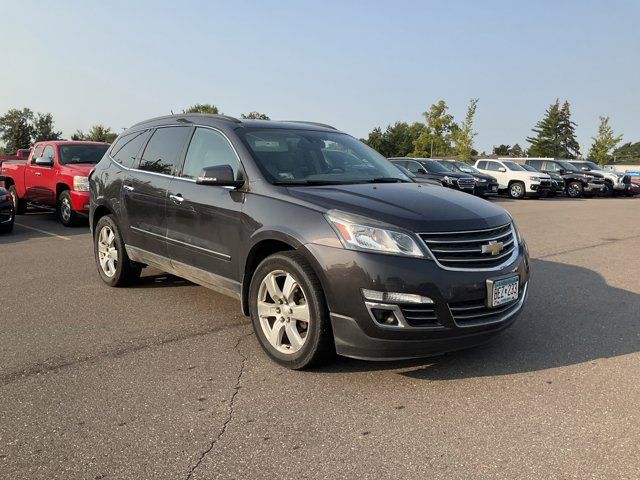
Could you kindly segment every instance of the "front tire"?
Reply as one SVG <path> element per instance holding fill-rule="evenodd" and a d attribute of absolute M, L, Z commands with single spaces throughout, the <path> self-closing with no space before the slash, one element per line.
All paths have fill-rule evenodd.
<path fill-rule="evenodd" d="M 582 197 L 583 193 L 583 187 L 582 183 L 578 182 L 571 182 L 567 187 L 566 191 L 568 196 L 571 198 L 578 198 Z"/>
<path fill-rule="evenodd" d="M 79 220 L 77 212 L 74 211 L 71 199 L 71 196 L 68 190 L 61 192 L 58 198 L 56 209 L 57 216 L 60 222 L 66 227 L 73 227 L 79 225 Z"/>
<path fill-rule="evenodd" d="M 269 256 L 259 264 L 252 278 L 249 291 L 249 308 L 254 330 L 260 344 L 267 354 L 276 362 L 291 369 L 304 369 L 327 361 L 334 356 L 334 344 L 328 310 L 321 285 L 312 268 L 300 253 L 287 251 Z"/>
<path fill-rule="evenodd" d="M 525 185 L 523 182 L 513 182 L 509 187 L 509 196 L 513 199 L 520 199 L 524 198 L 526 192 Z"/>
<path fill-rule="evenodd" d="M 127 286 L 135 282 L 140 276 L 142 267 L 132 262 L 129 258 L 127 254 L 124 242 L 117 226 L 111 215 L 107 215 L 100 218 L 94 231 L 94 254 L 99 275 L 106 284 L 113 287 L 122 287 Z"/>

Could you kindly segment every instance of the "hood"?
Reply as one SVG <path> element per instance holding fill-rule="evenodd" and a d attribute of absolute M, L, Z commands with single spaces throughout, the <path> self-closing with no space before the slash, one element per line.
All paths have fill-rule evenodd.
<path fill-rule="evenodd" d="M 95 166 L 95 164 L 66 164 L 60 166 L 61 171 L 68 174 L 73 175 L 84 176 L 88 176 L 91 171 Z"/>
<path fill-rule="evenodd" d="M 496 178 L 488 174 L 487 174 L 479 172 L 478 173 L 470 174 L 465 174 L 467 175 L 480 178 L 481 179 L 489 181 L 497 181 Z"/>
<path fill-rule="evenodd" d="M 299 200 L 328 211 L 334 209 L 375 219 L 413 232 L 454 231 L 491 228 L 511 222 L 511 217 L 503 208 L 469 194 L 433 185 L 412 183 L 396 183 L 394 184 L 367 184 L 309 187 L 292 187 L 288 189 L 290 195 Z"/>

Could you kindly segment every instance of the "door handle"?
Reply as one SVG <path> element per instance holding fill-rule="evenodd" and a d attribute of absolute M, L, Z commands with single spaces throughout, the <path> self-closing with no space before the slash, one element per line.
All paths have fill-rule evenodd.
<path fill-rule="evenodd" d="M 134 187 L 133 187 L 129 185 L 123 185 L 123 189 L 127 190 L 128 191 L 134 191 Z"/>
<path fill-rule="evenodd" d="M 34 175 L 37 176 L 41 176 L 41 173 L 39 172 L 34 172 Z"/>
<path fill-rule="evenodd" d="M 168 196 L 173 202 L 177 204 L 181 204 L 184 200 L 183 196 L 180 194 L 172 195 L 174 194 L 172 194 Z"/>

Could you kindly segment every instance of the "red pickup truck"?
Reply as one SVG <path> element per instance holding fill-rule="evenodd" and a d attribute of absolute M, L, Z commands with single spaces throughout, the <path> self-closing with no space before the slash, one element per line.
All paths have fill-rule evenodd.
<path fill-rule="evenodd" d="M 0 155 L 0 166 L 4 161 L 11 160 L 20 160 L 27 159 L 30 153 L 31 149 L 18 149 L 16 154 L 14 155 Z"/>
<path fill-rule="evenodd" d="M 25 213 L 27 202 L 44 206 L 55 207 L 59 219 L 64 226 L 72 226 L 77 224 L 79 219 L 88 213 L 89 203 L 89 184 L 87 178 L 93 166 L 99 162 L 109 147 L 109 143 L 70 141 L 49 141 L 36 143 L 27 160 L 5 161 L 0 168 L 0 175 L 5 177 L 5 186 L 13 202 L 15 214 Z"/>

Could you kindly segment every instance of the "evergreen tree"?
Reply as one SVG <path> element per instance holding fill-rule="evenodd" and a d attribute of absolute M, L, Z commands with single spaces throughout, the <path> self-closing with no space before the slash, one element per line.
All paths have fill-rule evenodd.
<path fill-rule="evenodd" d="M 622 140 L 622 135 L 614 135 L 613 129 L 609 126 L 609 117 L 605 117 L 601 116 L 598 133 L 596 137 L 592 137 L 593 143 L 589 152 L 589 158 L 594 161 L 602 165 L 611 160 L 612 157 L 611 152 Z"/>
<path fill-rule="evenodd" d="M 508 156 L 517 158 L 519 157 L 523 157 L 525 154 L 524 150 L 518 145 L 520 144 L 515 144 L 514 146 L 509 149 Z"/>
<path fill-rule="evenodd" d="M 571 120 L 570 104 L 565 100 L 560 111 L 560 119 L 559 130 L 561 150 L 560 157 L 563 158 L 577 158 L 580 154 L 580 150 L 578 142 L 575 135 L 575 131 L 576 123 Z"/>
<path fill-rule="evenodd" d="M 182 112 L 185 113 L 196 113 L 215 114 L 220 114 L 218 107 L 212 104 L 194 104 Z"/>
<path fill-rule="evenodd" d="M 494 146 L 493 149 L 493 154 L 496 155 L 505 156 L 509 155 L 511 149 L 510 145 L 505 144 L 501 144 L 498 146 Z"/>
<path fill-rule="evenodd" d="M 249 113 L 245 115 L 246 114 L 241 114 L 241 118 L 244 119 L 251 119 L 266 120 L 270 120 L 270 117 L 263 113 L 257 112 L 258 111 L 253 111 Z"/>
<path fill-rule="evenodd" d="M 409 155 L 413 150 L 413 143 L 418 137 L 425 126 L 417 121 L 411 125 L 405 122 L 396 122 L 395 124 L 387 126 L 386 130 L 382 132 L 381 128 L 377 127 L 369 133 L 368 138 L 362 141 L 386 157 L 403 157 Z"/>
<path fill-rule="evenodd" d="M 557 99 L 545 112 L 544 118 L 536 124 L 532 130 L 536 136 L 527 137 L 527 140 L 531 145 L 528 151 L 528 156 L 539 157 L 560 157 L 562 150 L 561 127 L 562 119 L 560 105 Z"/>

